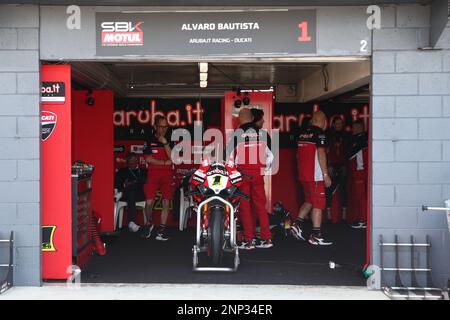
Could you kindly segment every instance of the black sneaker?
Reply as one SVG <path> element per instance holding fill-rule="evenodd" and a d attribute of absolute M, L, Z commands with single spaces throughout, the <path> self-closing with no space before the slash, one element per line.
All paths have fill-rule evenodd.
<path fill-rule="evenodd" d="M 166 241 L 170 239 L 167 235 L 166 231 L 164 230 L 159 230 L 156 235 L 155 239 L 159 241 Z"/>
<path fill-rule="evenodd" d="M 313 245 L 324 246 L 328 246 L 333 244 L 333 242 L 326 241 L 322 236 L 317 236 L 311 235 L 309 241 L 309 243 Z"/>
<path fill-rule="evenodd" d="M 154 229 L 154 225 L 152 224 L 148 225 L 146 225 L 140 229 L 142 230 L 141 235 L 142 238 L 149 239 L 151 237 L 153 229 Z"/>
<path fill-rule="evenodd" d="M 263 249 L 267 248 L 271 248 L 273 247 L 273 243 L 271 239 L 266 239 L 268 240 L 261 240 L 254 246 L 257 248 L 263 248 Z"/>

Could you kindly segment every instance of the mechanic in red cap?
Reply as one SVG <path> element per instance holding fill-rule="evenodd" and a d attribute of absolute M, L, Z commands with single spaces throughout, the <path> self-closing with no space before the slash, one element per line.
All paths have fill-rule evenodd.
<path fill-rule="evenodd" d="M 298 171 L 298 178 L 301 183 L 304 194 L 304 202 L 300 209 L 297 221 L 291 228 L 291 233 L 296 239 L 305 241 L 303 225 L 306 217 L 312 210 L 312 217 L 313 229 L 308 242 L 314 245 L 331 245 L 332 243 L 324 239 L 321 232 L 322 218 L 322 212 L 326 206 L 325 187 L 330 187 L 331 181 L 328 173 L 327 156 L 327 143 L 326 136 L 324 132 L 327 124 L 327 119 L 324 113 L 320 111 L 315 111 L 309 125 L 300 131 L 297 139 L 298 145 L 297 157 Z"/>
<path fill-rule="evenodd" d="M 266 204 L 266 198 L 264 186 L 264 170 L 273 155 L 270 150 L 271 146 L 270 136 L 266 132 L 259 129 L 253 121 L 252 112 L 247 107 L 239 111 L 239 117 L 240 127 L 235 131 L 227 148 L 227 152 L 228 158 L 235 162 L 237 166 L 244 174 L 244 181 L 240 191 L 250 196 L 250 201 L 241 200 L 240 205 L 239 214 L 244 231 L 244 240 L 240 243 L 239 248 L 249 250 L 256 248 L 269 248 L 273 247 L 268 214 L 265 208 Z M 260 223 L 260 235 L 261 239 L 255 239 L 255 235 L 256 227 L 251 210 L 252 206 Z M 245 175 L 251 175 L 251 179 Z"/>
<path fill-rule="evenodd" d="M 362 120 L 358 120 L 352 123 L 352 135 L 347 153 L 349 161 L 349 175 L 352 186 L 353 196 L 352 198 L 354 206 L 354 220 L 351 227 L 357 229 L 365 229 L 367 221 L 367 196 L 368 160 L 368 136 Z"/>
<path fill-rule="evenodd" d="M 143 229 L 142 235 L 146 238 L 150 238 L 153 230 L 152 217 L 152 209 L 156 192 L 160 190 L 162 197 L 162 202 L 161 223 L 157 231 L 155 240 L 164 241 L 170 240 L 167 234 L 167 224 L 170 200 L 172 199 L 174 191 L 174 171 L 171 156 L 173 145 L 170 141 L 170 137 L 168 137 L 168 125 L 165 117 L 159 115 L 155 117 L 154 127 L 154 131 L 148 139 L 144 148 L 145 159 L 148 164 L 148 173 L 147 182 L 144 187 L 146 198 L 146 215 L 149 222 Z"/>

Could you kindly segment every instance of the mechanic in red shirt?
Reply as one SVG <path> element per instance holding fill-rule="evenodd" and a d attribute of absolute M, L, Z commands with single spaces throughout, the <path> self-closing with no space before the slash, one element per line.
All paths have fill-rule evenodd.
<path fill-rule="evenodd" d="M 146 198 L 146 210 L 147 220 L 149 221 L 148 225 L 144 227 L 143 234 L 144 238 L 150 238 L 153 230 L 152 217 L 152 209 L 155 196 L 157 191 L 160 190 L 162 197 L 162 202 L 161 223 L 157 231 L 155 240 L 164 241 L 170 240 L 167 234 L 167 224 L 170 200 L 172 199 L 174 191 L 174 170 L 171 155 L 173 144 L 168 136 L 168 128 L 167 119 L 162 116 L 155 116 L 154 131 L 146 142 L 144 149 L 145 159 L 148 164 L 148 173 L 147 182 L 144 187 Z"/>
<path fill-rule="evenodd" d="M 354 217 L 354 222 L 351 226 L 352 228 L 361 229 L 366 228 L 367 218 L 367 196 L 368 198 L 367 190 L 368 168 L 368 136 L 362 120 L 357 120 L 352 125 L 352 136 L 350 140 L 349 147 L 347 154 L 349 161 L 349 175 L 352 186 L 353 194 L 353 201 L 355 214 Z"/>
<path fill-rule="evenodd" d="M 331 245 L 332 243 L 324 239 L 321 232 L 322 216 L 322 212 L 326 206 L 325 188 L 330 187 L 332 182 L 328 172 L 327 156 L 326 154 L 328 145 L 324 131 L 327 125 L 327 119 L 324 113 L 320 111 L 316 111 L 313 115 L 310 125 L 301 130 L 297 138 L 298 147 L 297 152 L 298 178 L 302 186 L 305 198 L 302 206 L 301 206 L 297 220 L 291 228 L 291 233 L 296 239 L 305 241 L 304 232 L 304 221 L 308 214 L 312 211 L 312 217 L 313 229 L 308 242 L 314 245 Z"/>
<path fill-rule="evenodd" d="M 264 185 L 264 171 L 273 157 L 271 150 L 271 143 L 269 135 L 265 131 L 258 128 L 253 121 L 252 113 L 249 109 L 245 108 L 239 111 L 239 117 L 240 127 L 235 131 L 227 148 L 228 159 L 231 159 L 244 174 L 243 182 L 240 191 L 250 196 L 250 201 L 241 201 L 239 207 L 239 216 L 242 223 L 244 234 L 244 239 L 239 246 L 240 249 L 250 250 L 255 248 L 269 248 L 273 247 L 268 214 L 265 208 L 266 204 L 266 197 Z M 252 214 L 252 206 L 260 223 L 260 239 L 255 239 L 256 230 L 255 221 Z M 250 180 L 245 174 L 252 176 Z"/>

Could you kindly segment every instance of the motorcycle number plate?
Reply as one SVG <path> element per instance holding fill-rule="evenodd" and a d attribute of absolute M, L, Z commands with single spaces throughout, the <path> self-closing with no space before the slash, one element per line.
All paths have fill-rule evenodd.
<path fill-rule="evenodd" d="M 210 188 L 217 194 L 219 193 L 226 188 L 228 181 L 229 177 L 218 174 L 215 174 L 217 175 L 208 176 L 208 182 L 209 188 Z"/>

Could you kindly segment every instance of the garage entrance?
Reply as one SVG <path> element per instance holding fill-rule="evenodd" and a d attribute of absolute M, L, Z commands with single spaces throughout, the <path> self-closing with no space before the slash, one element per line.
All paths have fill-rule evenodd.
<path fill-rule="evenodd" d="M 271 108 L 266 110 L 268 129 L 276 130 L 278 167 L 276 173 L 265 182 L 268 199 L 267 212 L 272 214 L 275 203 L 279 203 L 289 215 L 292 224 L 297 218 L 298 210 L 303 201 L 302 189 L 296 178 L 296 135 L 315 110 L 320 110 L 327 114 L 329 126 L 338 118 L 343 120 L 343 129 L 350 138 L 352 122 L 362 119 L 366 130 L 370 130 L 369 85 L 369 60 L 340 62 L 274 62 L 270 63 L 217 61 L 208 63 L 207 87 L 199 88 L 200 65 L 195 62 L 164 63 L 144 62 L 69 62 L 72 76 L 72 162 L 80 161 L 95 166 L 92 182 L 92 213 L 100 219 L 99 230 L 106 245 L 106 255 L 82 258 L 82 282 L 117 283 L 224 283 L 249 284 L 358 285 L 364 285 L 365 281 L 360 272 L 366 261 L 368 229 L 356 229 L 349 226 L 357 220 L 350 181 L 334 184 L 328 205 L 323 214 L 323 232 L 334 244 L 328 247 L 316 247 L 294 239 L 287 228 L 273 228 L 274 248 L 240 252 L 241 264 L 237 273 L 192 273 L 192 246 L 195 240 L 195 215 L 191 220 L 187 229 L 180 231 L 177 195 L 172 203 L 168 223 L 170 227 L 170 241 L 164 242 L 144 238 L 128 230 L 128 208 L 122 209 L 123 219 L 119 218 L 114 197 L 114 176 L 120 168 L 126 167 L 126 154 L 134 151 L 141 159 L 144 144 L 151 129 L 151 120 L 156 113 L 167 117 L 169 126 L 189 128 L 189 119 L 201 113 L 204 129 L 214 128 L 223 131 L 234 127 L 228 127 L 235 108 L 261 108 L 257 100 L 257 94 L 266 93 L 272 97 Z M 185 172 L 198 164 L 175 166 L 177 184 Z M 161 207 L 156 200 L 153 210 L 153 222 L 159 224 Z M 138 207 L 136 223 L 142 226 L 144 216 Z M 313 225 L 307 220 L 304 231 L 309 234 Z M 140 164 L 145 168 L 145 161 L 140 159 Z M 337 267 L 330 270 L 330 262 Z M 238 107 L 235 102 L 239 100 L 242 104 Z"/>
<path fill-rule="evenodd" d="M 213 128 L 220 132 L 236 128 L 237 114 L 241 108 L 264 108 L 264 126 L 278 144 L 278 167 L 276 173 L 265 178 L 266 211 L 271 214 L 276 203 L 288 213 L 294 223 L 304 196 L 297 180 L 296 137 L 301 127 L 307 125 L 313 112 L 322 110 L 327 116 L 329 126 L 340 118 L 346 132 L 355 121 L 360 121 L 363 130 L 370 130 L 369 84 L 371 75 L 370 63 L 372 28 L 367 22 L 370 17 L 365 6 L 345 7 L 284 7 L 218 8 L 92 7 L 84 12 L 81 21 L 83 31 L 67 21 L 67 14 L 61 7 L 49 6 L 41 9 L 41 59 L 51 64 L 65 64 L 70 70 L 70 80 L 64 84 L 71 93 L 71 117 L 58 116 L 58 124 L 50 121 L 47 126 L 61 128 L 63 124 L 71 126 L 71 140 L 59 137 L 61 145 L 57 152 L 84 168 L 86 163 L 95 165 L 92 181 L 92 213 L 102 219 L 97 227 L 100 234 L 108 236 L 107 255 L 89 259 L 89 241 L 74 242 L 68 235 L 78 233 L 65 221 L 59 221 L 58 212 L 71 211 L 73 202 L 68 196 L 67 169 L 52 172 L 53 176 L 65 177 L 64 200 L 57 209 L 51 192 L 43 192 L 43 212 L 52 212 L 52 218 L 43 217 L 43 224 L 48 226 L 49 250 L 54 249 L 50 239 L 63 239 L 85 273 L 90 264 L 112 258 L 127 261 L 119 252 L 128 253 L 134 247 L 147 246 L 128 233 L 128 211 L 123 209 L 122 227 L 125 233 L 116 236 L 121 214 L 114 214 L 114 171 L 124 165 L 124 157 L 130 151 L 140 154 L 152 122 L 157 115 L 167 116 L 168 128 L 185 128 L 191 134 L 191 123 L 200 117 L 206 130 Z M 324 234 L 335 237 L 333 246 L 316 248 L 325 254 L 317 260 L 290 260 L 298 244 L 290 239 L 277 239 L 273 249 L 253 251 L 242 257 L 242 271 L 245 259 L 265 261 L 272 250 L 277 262 L 296 267 L 305 263 L 328 268 L 330 260 L 344 267 L 333 270 L 348 270 L 357 277 L 356 269 L 370 261 L 367 237 L 371 226 L 358 224 L 359 230 L 347 225 L 367 217 L 369 180 L 359 187 L 359 207 L 365 207 L 355 217 L 353 201 L 344 201 L 340 191 L 349 191 L 343 184 L 354 190 L 350 182 L 342 178 L 331 193 L 328 212 L 323 212 Z M 173 252 L 184 252 L 184 240 L 193 229 L 177 232 L 176 203 L 172 203 L 168 224 L 173 232 L 167 246 L 176 246 Z M 43 254 L 44 279 L 51 279 L 45 271 L 47 265 L 55 266 L 62 249 Z M 62 162 L 55 157 L 42 156 L 46 173 L 54 169 L 50 164 L 53 160 L 57 168 Z M 352 254 L 354 261 L 331 257 L 338 251 L 345 255 L 359 246 L 363 252 Z M 136 281 L 114 272 L 110 278 L 105 271 L 102 281 Z M 155 200 L 153 210 L 153 222 L 159 223 L 161 203 Z M 93 282 L 100 271 L 116 265 L 108 260 L 108 265 L 91 271 Z M 289 272 L 280 270 L 283 279 L 295 278 Z M 136 223 L 143 224 L 143 216 L 138 209 Z M 347 235 L 353 239 L 351 243 L 340 247 Z M 54 43 L 54 38 L 67 39 L 63 45 Z M 57 138 L 57 129 L 45 143 Z M 293 279 L 294 283 L 307 283 L 304 279 Z M 304 225 L 308 233 L 311 223 L 307 220 Z M 64 270 L 69 263 L 67 254 L 64 259 Z M 140 261 L 130 261 L 133 266 L 141 265 Z M 207 64 L 207 72 L 202 71 L 201 64 Z M 65 273 L 59 273 L 57 278 L 67 278 Z M 48 111 L 55 113 L 60 112 L 55 107 Z M 161 255 L 165 256 L 166 250 L 161 247 Z M 345 216 L 340 208 L 346 205 Z M 282 280 L 270 279 L 274 284 Z M 150 241 L 148 246 L 158 245 Z M 256 261 L 258 267 L 264 262 Z"/>

